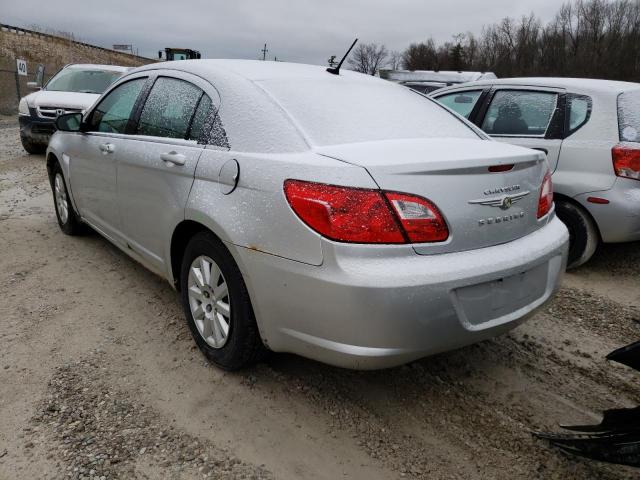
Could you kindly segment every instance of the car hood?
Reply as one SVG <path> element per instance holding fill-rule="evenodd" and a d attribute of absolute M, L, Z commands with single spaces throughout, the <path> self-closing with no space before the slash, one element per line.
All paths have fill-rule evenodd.
<path fill-rule="evenodd" d="M 33 108 L 45 106 L 50 107 L 70 109 L 79 109 L 84 110 L 90 107 L 100 96 L 100 94 L 85 93 L 54 91 L 43 90 L 31 94 L 26 97 L 28 105 Z"/>

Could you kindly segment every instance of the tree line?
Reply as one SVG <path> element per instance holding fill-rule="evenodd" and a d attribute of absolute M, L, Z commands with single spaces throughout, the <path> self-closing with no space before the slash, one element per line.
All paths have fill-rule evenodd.
<path fill-rule="evenodd" d="M 492 71 L 500 77 L 527 76 L 566 76 L 640 81 L 640 0 L 575 0 L 563 4 L 553 19 L 545 24 L 533 14 L 518 19 L 506 18 L 497 23 L 485 26 L 478 36 L 471 33 L 456 34 L 451 41 L 438 44 L 431 38 L 421 42 L 413 43 L 403 52 L 389 52 L 385 46 L 374 43 L 358 44 L 348 62 L 352 69 L 373 75 L 381 68 L 417 70 L 451 70 Z"/>

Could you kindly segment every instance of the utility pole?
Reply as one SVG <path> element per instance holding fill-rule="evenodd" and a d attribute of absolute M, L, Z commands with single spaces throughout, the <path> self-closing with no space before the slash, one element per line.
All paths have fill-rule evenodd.
<path fill-rule="evenodd" d="M 267 60 L 266 59 L 266 53 L 268 52 L 267 45 L 265 42 L 264 46 L 265 47 L 261 50 L 263 54 L 263 61 Z"/>

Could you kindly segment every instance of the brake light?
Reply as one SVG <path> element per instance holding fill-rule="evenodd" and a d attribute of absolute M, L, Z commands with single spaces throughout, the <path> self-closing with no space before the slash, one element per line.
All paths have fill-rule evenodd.
<path fill-rule="evenodd" d="M 311 228 L 331 240 L 354 243 L 393 244 L 435 242 L 448 239 L 448 229 L 442 216 L 435 205 L 423 198 L 407 194 L 368 189 L 337 186 L 289 179 L 284 182 L 284 190 L 288 203 L 299 218 Z"/>
<path fill-rule="evenodd" d="M 489 172 L 503 172 L 512 170 L 514 166 L 514 164 L 504 164 L 506 165 L 501 165 L 489 166 L 488 168 Z"/>
<path fill-rule="evenodd" d="M 402 193 L 392 192 L 386 192 L 385 195 L 392 205 L 411 243 L 439 242 L 447 239 L 449 234 L 447 225 L 437 207 L 431 202 L 421 197 Z"/>
<path fill-rule="evenodd" d="M 629 178 L 631 179 L 640 180 L 640 148 L 636 148 L 626 145 L 621 144 L 613 147 L 612 152 L 613 163 L 615 174 L 619 177 Z"/>
<path fill-rule="evenodd" d="M 551 177 L 551 173 L 547 170 L 547 171 L 542 182 L 538 206 L 537 217 L 538 219 L 546 215 L 551 209 L 553 202 L 553 189 Z"/>

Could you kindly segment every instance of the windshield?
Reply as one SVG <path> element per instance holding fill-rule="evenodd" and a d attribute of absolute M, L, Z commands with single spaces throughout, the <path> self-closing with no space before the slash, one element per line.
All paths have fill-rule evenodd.
<path fill-rule="evenodd" d="M 432 101 L 405 87 L 380 81 L 351 80 L 342 76 L 323 80 L 294 81 L 282 80 L 265 80 L 260 83 L 293 118 L 312 143 L 319 146 L 392 139 L 447 137 L 479 139 L 478 135 L 459 119 Z"/>
<path fill-rule="evenodd" d="M 111 71 L 107 70 L 95 70 L 67 68 L 62 70 L 48 82 L 45 90 L 56 91 L 76 92 L 101 94 L 105 91 L 107 87 L 122 75 L 122 72 Z"/>
<path fill-rule="evenodd" d="M 618 98 L 618 115 L 620 140 L 630 142 L 640 142 L 640 89 L 623 93 Z"/>

